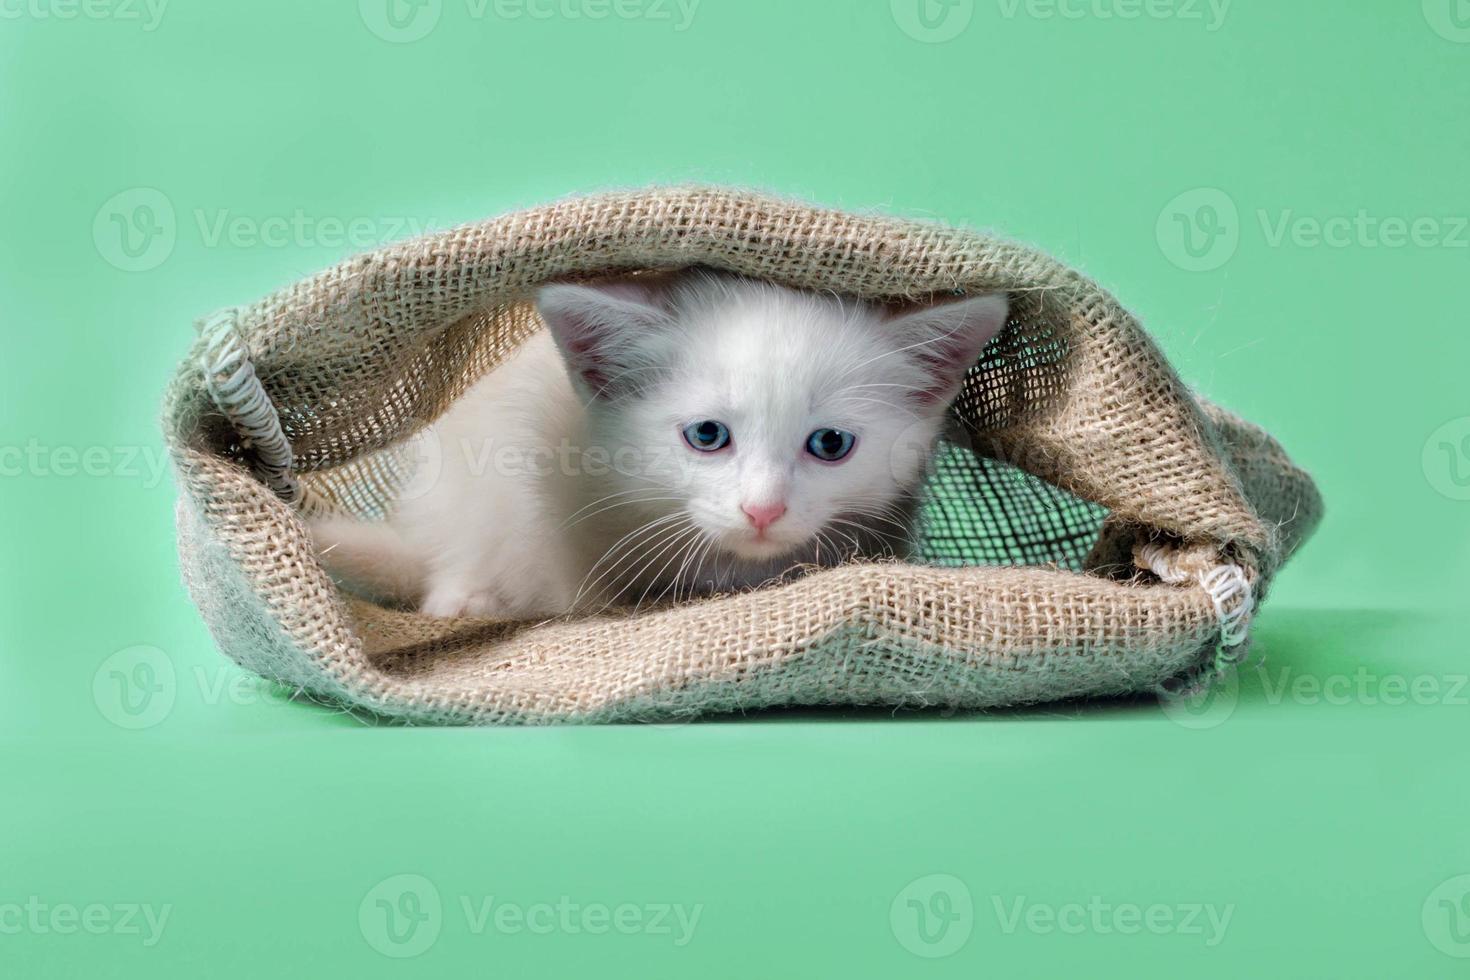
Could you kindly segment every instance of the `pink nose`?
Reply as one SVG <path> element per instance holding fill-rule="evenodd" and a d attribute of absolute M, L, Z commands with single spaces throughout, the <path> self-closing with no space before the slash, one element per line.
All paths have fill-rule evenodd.
<path fill-rule="evenodd" d="M 759 531 L 763 531 L 782 516 L 786 511 L 786 506 L 782 503 L 756 505 L 748 504 L 742 505 L 742 509 L 753 526 Z"/>

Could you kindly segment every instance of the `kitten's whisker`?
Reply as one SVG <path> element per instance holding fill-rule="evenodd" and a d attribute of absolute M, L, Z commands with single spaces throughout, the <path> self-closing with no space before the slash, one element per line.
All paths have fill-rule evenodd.
<path fill-rule="evenodd" d="M 858 539 L 855 535 L 846 534 L 834 527 L 829 526 L 825 529 L 846 539 L 852 550 L 851 552 L 844 552 L 841 548 L 837 548 L 839 556 L 845 559 L 860 550 Z M 851 524 L 853 522 L 838 520 L 833 523 Z"/>
<path fill-rule="evenodd" d="M 677 599 L 681 596 L 677 587 L 690 558 L 699 547 L 702 540 L 700 535 L 696 534 L 676 552 L 675 557 L 681 559 L 675 574 L 669 583 L 654 600 L 655 605 L 673 590 L 673 598 Z M 672 558 L 654 577 L 653 587 L 657 585 L 657 580 L 663 575 L 664 571 L 673 560 Z"/>
<path fill-rule="evenodd" d="M 872 404 L 882 407 L 885 411 L 892 412 L 903 407 L 896 405 L 892 402 L 879 399 L 860 396 L 843 396 L 841 400 L 845 403 L 853 403 Z M 904 412 L 912 418 L 918 418 L 915 414 L 906 410 Z"/>
<path fill-rule="evenodd" d="M 879 513 L 863 511 L 848 511 L 849 516 L 861 517 L 874 520 L 881 521 L 907 533 L 908 525 L 888 515 Z"/>
<path fill-rule="evenodd" d="M 663 488 L 653 486 L 647 487 L 637 487 L 604 495 L 573 512 L 558 529 L 564 529 L 568 523 L 589 509 L 609 500 L 634 494 L 641 493 L 655 492 Z"/>
<path fill-rule="evenodd" d="M 960 332 L 963 326 L 959 325 L 946 333 L 936 336 L 902 347 L 882 353 L 866 360 L 848 369 L 840 378 L 844 379 L 855 371 L 884 358 L 940 342 L 948 339 Z"/>
<path fill-rule="evenodd" d="M 629 545 L 627 553 L 622 556 L 599 577 L 599 581 L 621 568 L 627 567 L 630 562 L 637 562 L 654 549 L 664 547 L 641 565 L 633 565 L 636 569 L 635 573 L 614 577 L 609 586 L 611 592 L 609 604 L 625 591 L 617 589 L 615 583 L 620 580 L 630 586 L 636 586 L 640 577 L 647 567 L 661 555 L 692 526 L 685 518 L 682 523 L 674 523 L 661 529 L 651 542 L 639 541 Z"/>
<path fill-rule="evenodd" d="M 851 537 L 855 554 L 862 552 L 860 537 L 866 537 L 881 545 L 889 552 L 895 555 L 901 552 L 904 542 L 908 541 L 909 529 L 901 525 L 895 524 L 900 533 L 879 530 L 842 518 L 834 518 L 832 523 L 852 527 L 855 533 Z"/>
<path fill-rule="evenodd" d="M 609 586 L 604 592 L 605 598 L 602 604 L 596 611 L 600 613 L 620 601 L 625 601 L 637 580 L 635 576 L 624 576 L 625 583 L 621 588 L 614 584 Z M 671 532 L 655 540 L 655 545 L 662 544 L 670 544 L 679 539 L 687 529 L 675 529 Z M 641 574 L 642 566 L 636 571 Z"/>
<path fill-rule="evenodd" d="M 694 584 L 694 577 L 697 571 L 700 558 L 712 540 L 709 536 L 703 535 L 696 538 L 684 561 L 681 565 L 674 579 L 674 593 L 676 598 L 682 595 L 691 596 L 695 593 Z M 687 572 L 690 576 L 690 581 L 683 586 L 683 591 L 679 589 L 679 584 Z"/>
<path fill-rule="evenodd" d="M 697 576 L 704 571 L 706 560 L 710 558 L 716 543 L 714 537 L 707 537 L 705 544 L 699 555 L 695 568 L 691 572 L 691 577 Z M 714 553 L 714 568 L 709 574 L 707 581 L 707 591 L 713 592 L 716 588 L 718 581 L 718 553 Z M 698 584 L 692 581 L 691 584 Z"/>
<path fill-rule="evenodd" d="M 834 552 L 834 558 L 840 555 L 826 535 L 826 529 L 820 529 L 816 532 L 815 539 L 815 563 L 820 566 L 822 564 L 821 559 L 820 552 L 822 544 L 826 543 L 830 551 Z"/>
<path fill-rule="evenodd" d="M 928 390 L 920 386 L 906 384 L 895 382 L 872 382 L 845 387 L 843 391 L 853 391 L 874 388 L 897 388 L 924 393 Z"/>
<path fill-rule="evenodd" d="M 630 499 L 611 504 L 584 516 L 561 529 L 567 529 L 606 512 L 620 507 L 638 504 L 678 501 L 678 497 L 663 495 Z"/>
<path fill-rule="evenodd" d="M 659 370 L 664 371 L 668 370 L 662 365 L 645 365 L 624 369 L 596 390 L 588 400 L 582 404 L 581 408 L 585 412 L 597 398 L 628 376 L 647 371 Z M 637 387 L 632 394 L 642 394 L 642 389 Z"/>
<path fill-rule="evenodd" d="M 686 537 L 691 528 L 684 528 L 680 533 L 674 536 L 638 570 L 631 580 L 636 583 L 641 583 L 641 589 L 634 607 L 635 612 L 641 609 L 649 594 L 658 584 L 664 572 L 681 554 L 685 545 L 695 539 Z M 654 563 L 667 553 L 669 557 L 656 573 L 648 574 Z"/>
<path fill-rule="evenodd" d="M 616 568 L 638 553 L 636 549 L 647 536 L 655 536 L 660 529 L 676 521 L 677 515 L 670 515 L 665 518 L 645 524 L 628 533 L 603 553 L 584 577 L 582 591 L 591 590 L 593 586 L 601 586 Z M 615 580 L 607 583 L 609 588 L 615 588 Z M 614 564 L 608 565 L 609 560 Z"/>
<path fill-rule="evenodd" d="M 679 556 L 689 541 L 698 541 L 699 528 L 691 524 L 672 535 L 666 544 L 631 576 L 629 580 L 634 583 L 644 581 L 649 568 L 664 555 L 673 552 L 657 572 L 647 578 L 647 584 L 643 586 L 634 608 L 635 613 L 641 609 L 650 592 L 657 584 L 664 572 Z M 686 535 L 692 536 L 686 541 Z"/>
<path fill-rule="evenodd" d="M 609 559 L 613 558 L 624 544 L 639 535 L 646 534 L 681 518 L 682 514 L 674 513 L 643 524 L 624 535 L 604 552 L 592 566 L 584 577 L 577 595 L 578 601 L 591 586 L 600 584 L 611 569 L 605 569 L 594 581 L 593 576 Z"/>
<path fill-rule="evenodd" d="M 716 590 L 719 580 L 719 563 L 720 553 L 715 550 L 716 544 L 716 538 L 706 536 L 706 541 L 697 561 L 696 568 L 691 572 L 692 576 L 706 575 L 704 592 L 712 592 Z M 710 561 L 710 569 L 706 572 L 706 561 Z M 697 585 L 697 581 L 692 581 L 690 585 Z"/>

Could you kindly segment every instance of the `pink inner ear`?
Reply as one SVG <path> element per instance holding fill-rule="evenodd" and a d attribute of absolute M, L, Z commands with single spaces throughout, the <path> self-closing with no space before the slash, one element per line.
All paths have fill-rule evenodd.
<path fill-rule="evenodd" d="M 956 396 L 966 375 L 977 362 L 990 340 L 1005 327 L 1009 311 L 1008 298 L 1001 294 L 988 294 L 926 308 L 898 317 L 894 325 L 901 335 L 924 337 L 909 348 L 914 360 L 929 376 L 930 384 L 911 394 L 912 399 L 927 407 L 948 403 Z"/>
<path fill-rule="evenodd" d="M 950 388 L 936 386 L 932 388 L 913 392 L 911 396 L 913 400 L 923 407 L 929 408 L 943 403 L 947 404 L 950 399 Z"/>
<path fill-rule="evenodd" d="M 565 340 L 566 350 L 575 360 L 580 370 L 580 374 L 586 384 L 595 393 L 599 393 L 612 382 L 605 365 L 598 356 L 596 344 L 586 334 Z"/>
<path fill-rule="evenodd" d="M 538 309 L 561 349 L 568 365 L 595 395 L 606 394 L 619 375 L 620 357 L 626 353 L 629 338 L 658 320 L 659 312 L 651 303 L 651 295 L 647 289 L 627 283 L 606 282 L 590 285 L 549 285 L 538 295 Z"/>
<path fill-rule="evenodd" d="M 909 392 L 911 399 L 923 407 L 930 408 L 942 404 L 946 405 L 957 395 L 964 378 L 977 359 L 980 351 L 971 348 L 977 339 L 971 330 L 961 329 L 951 334 L 937 336 L 929 342 L 913 349 L 916 361 L 929 377 L 929 384 L 922 389 Z"/>
<path fill-rule="evenodd" d="M 929 386 L 913 393 L 913 397 L 927 407 L 942 402 L 947 402 L 955 395 L 965 375 L 971 366 L 972 353 L 963 341 L 967 339 L 957 335 L 941 338 L 916 350 L 917 359 L 930 376 L 931 382 Z"/>

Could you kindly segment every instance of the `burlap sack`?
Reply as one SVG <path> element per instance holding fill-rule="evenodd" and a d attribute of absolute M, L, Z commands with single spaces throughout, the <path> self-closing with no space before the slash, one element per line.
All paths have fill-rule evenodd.
<path fill-rule="evenodd" d="M 577 198 L 381 248 L 251 304 L 212 316 L 167 393 L 166 432 L 180 480 L 179 545 L 187 584 L 222 650 L 245 667 L 321 698 L 412 721 L 488 723 L 666 719 L 775 705 L 836 704 L 985 707 L 1145 690 L 1213 675 L 1240 656 L 1250 615 L 1273 574 L 1318 522 L 1321 502 L 1312 483 L 1265 433 L 1190 395 L 1130 314 L 1085 277 L 1026 247 L 935 224 L 848 214 L 740 191 L 683 187 Z M 1013 318 L 975 367 L 953 411 L 969 435 L 940 454 L 922 510 L 920 550 L 912 563 L 849 564 L 761 590 L 643 611 L 535 624 L 437 620 L 376 606 L 338 591 L 315 557 L 301 515 L 325 507 L 379 519 L 413 469 L 434 463 L 411 438 L 539 325 L 526 297 L 548 279 L 697 264 L 891 303 L 922 300 L 955 290 L 1010 292 Z"/>

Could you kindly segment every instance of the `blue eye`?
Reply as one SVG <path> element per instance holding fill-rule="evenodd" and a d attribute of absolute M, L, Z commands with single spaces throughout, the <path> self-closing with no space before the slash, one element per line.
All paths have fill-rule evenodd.
<path fill-rule="evenodd" d="M 853 448 L 855 438 L 851 433 L 831 428 L 823 428 L 813 431 L 807 441 L 807 451 L 817 458 L 827 462 L 836 462 L 847 456 Z"/>
<path fill-rule="evenodd" d="M 701 452 L 716 452 L 730 443 L 730 434 L 728 429 L 723 423 L 712 420 L 704 420 L 687 425 L 683 430 L 683 435 L 687 443 L 694 449 Z"/>

